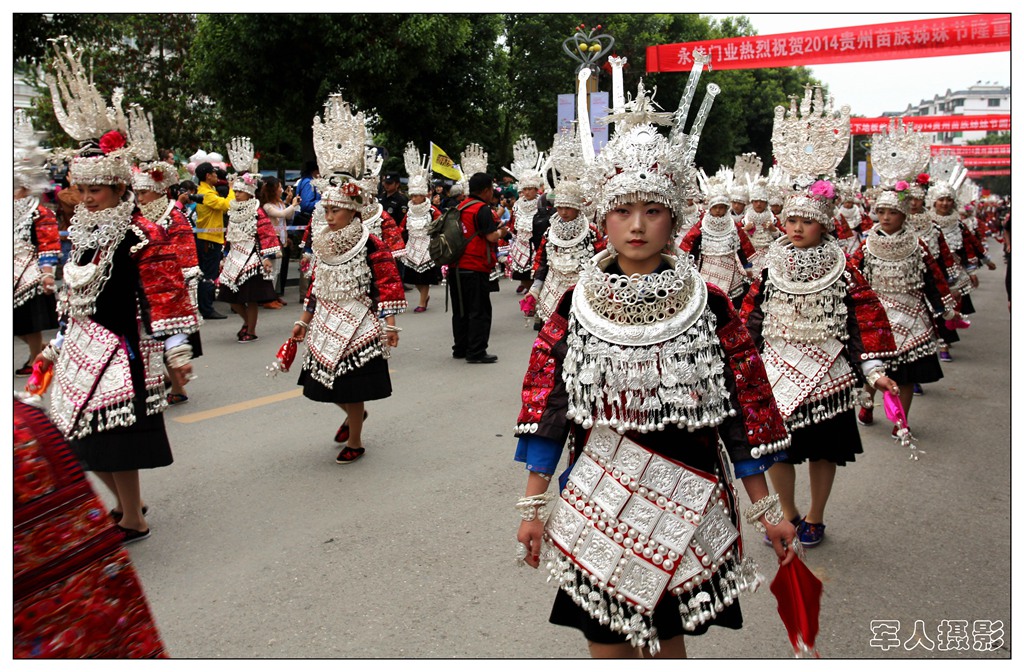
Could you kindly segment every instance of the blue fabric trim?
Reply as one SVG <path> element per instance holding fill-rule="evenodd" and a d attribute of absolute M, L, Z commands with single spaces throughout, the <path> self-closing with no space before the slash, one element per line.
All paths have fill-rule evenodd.
<path fill-rule="evenodd" d="M 763 456 L 759 458 L 738 461 L 734 463 L 734 471 L 736 479 L 742 478 L 764 472 L 773 465 L 778 462 L 784 461 L 788 456 L 784 450 Z"/>
<path fill-rule="evenodd" d="M 550 475 L 555 473 L 562 451 L 562 445 L 552 439 L 530 435 L 524 435 L 519 438 L 514 458 L 515 461 L 524 463 L 529 471 Z"/>
<path fill-rule="evenodd" d="M 38 260 L 38 264 L 40 267 L 45 266 L 56 266 L 59 260 L 59 254 L 55 253 L 50 253 L 46 254 L 40 254 Z"/>

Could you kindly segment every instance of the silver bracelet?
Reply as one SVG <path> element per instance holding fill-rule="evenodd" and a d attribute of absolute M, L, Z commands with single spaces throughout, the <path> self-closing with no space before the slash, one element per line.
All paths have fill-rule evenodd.
<path fill-rule="evenodd" d="M 396 326 L 385 324 L 384 329 L 386 332 L 395 333 L 402 331 L 402 329 Z"/>
<path fill-rule="evenodd" d="M 524 497 L 518 500 L 515 507 L 519 512 L 522 520 L 528 522 L 532 521 L 539 518 L 544 519 L 547 515 L 547 505 L 552 497 L 549 493 L 541 493 L 541 494 Z"/>
<path fill-rule="evenodd" d="M 745 514 L 745 518 L 749 523 L 753 523 L 779 502 L 779 498 L 778 494 L 769 494 L 752 504 Z"/>
<path fill-rule="evenodd" d="M 190 362 L 192 357 L 192 348 L 190 344 L 186 343 L 182 343 L 167 350 L 164 354 L 165 360 L 169 368 L 176 369 L 180 368 Z"/>
<path fill-rule="evenodd" d="M 52 363 L 56 363 L 57 359 L 58 359 L 60 350 L 51 342 L 47 344 L 41 353 L 43 357 Z"/>
<path fill-rule="evenodd" d="M 309 325 L 310 324 L 301 320 L 296 320 L 294 323 L 295 326 L 301 326 L 308 329 Z"/>
<path fill-rule="evenodd" d="M 869 370 L 865 376 L 867 383 L 873 387 L 879 378 L 886 375 L 886 371 L 884 366 L 879 366 Z"/>

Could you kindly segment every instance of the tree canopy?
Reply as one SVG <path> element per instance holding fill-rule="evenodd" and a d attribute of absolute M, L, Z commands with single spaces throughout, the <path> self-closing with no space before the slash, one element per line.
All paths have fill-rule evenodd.
<path fill-rule="evenodd" d="M 93 60 L 95 78 L 104 94 L 122 85 L 126 103 L 137 102 L 153 114 L 159 146 L 175 148 L 183 158 L 196 150 L 221 151 L 229 138 L 241 134 L 252 138 L 262 169 L 294 168 L 313 156 L 311 124 L 328 95 L 338 91 L 368 116 L 375 143 L 388 151 L 387 170 L 401 170 L 404 145 L 410 140 L 424 153 L 432 140 L 456 158 L 466 144 L 478 141 L 489 153 L 492 174 L 510 162 L 513 141 L 524 132 L 546 150 L 557 129 L 557 94 L 574 92 L 576 63 L 565 55 L 561 44 L 583 24 L 615 37 L 614 54 L 628 58 L 623 86 L 632 95 L 642 77 L 647 90 L 657 88 L 656 102 L 670 112 L 677 106 L 687 79 L 686 73 L 645 74 L 646 46 L 754 33 L 744 16 L 717 21 L 697 14 L 275 14 L 272 29 L 264 14 L 246 14 L 49 14 L 15 14 L 15 64 L 31 83 L 40 84 L 39 67 L 48 63 L 47 38 L 67 33 Z M 709 171 L 731 164 L 735 155 L 753 150 L 770 166 L 773 109 L 812 81 L 806 68 L 788 69 L 717 71 L 703 74 L 697 101 L 710 81 L 722 86 L 704 130 L 696 162 Z M 47 95 L 36 100 L 37 123 L 57 146 L 72 144 L 59 130 Z M 610 90 L 609 76 L 602 72 L 598 87 Z"/>

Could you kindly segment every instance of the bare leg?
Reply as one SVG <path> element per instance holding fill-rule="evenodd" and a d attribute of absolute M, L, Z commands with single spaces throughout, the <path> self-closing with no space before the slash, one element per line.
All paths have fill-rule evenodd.
<path fill-rule="evenodd" d="M 256 334 L 256 328 L 259 306 L 257 302 L 251 302 L 245 305 L 245 313 L 244 317 L 246 324 L 248 334 L 255 336 Z"/>
<path fill-rule="evenodd" d="M 230 303 L 231 310 L 242 318 L 243 322 L 243 328 L 248 328 L 246 313 L 245 308 L 246 308 L 245 304 L 239 303 Z"/>
<path fill-rule="evenodd" d="M 123 512 L 122 503 L 118 493 L 116 485 L 111 472 L 106 472 L 94 471 L 93 474 L 102 481 L 107 488 L 114 494 L 116 499 L 115 506 L 113 507 L 114 511 Z"/>
<path fill-rule="evenodd" d="M 810 460 L 808 465 L 811 495 L 810 505 L 806 519 L 808 523 L 823 523 L 824 510 L 831 492 L 836 473 L 837 465 L 826 460 Z"/>
<path fill-rule="evenodd" d="M 429 300 L 429 285 L 416 285 L 416 289 L 418 290 L 420 295 L 419 300 L 419 307 L 426 308 Z"/>
<path fill-rule="evenodd" d="M 767 470 L 774 490 L 778 494 L 785 518 L 791 520 L 799 516 L 799 511 L 795 504 L 795 484 L 796 476 L 795 465 L 782 462 L 777 462 Z"/>
<path fill-rule="evenodd" d="M 347 420 L 350 432 L 346 446 L 353 448 L 360 448 L 364 446 L 361 437 L 361 432 L 364 422 L 364 402 L 355 402 L 342 405 L 348 415 Z"/>
<path fill-rule="evenodd" d="M 627 643 L 615 644 L 604 644 L 588 641 L 588 645 L 591 657 L 595 659 L 637 658 L 642 657 L 642 651 Z"/>
<path fill-rule="evenodd" d="M 913 399 L 913 394 L 914 384 L 910 383 L 905 386 L 900 387 L 899 396 L 904 412 L 907 417 L 908 425 L 909 423 L 909 414 L 911 403 Z"/>
<path fill-rule="evenodd" d="M 23 335 L 19 337 L 29 346 L 30 352 L 28 360 L 27 360 L 30 366 L 43 349 L 43 341 L 42 332 L 35 332 L 33 333 Z"/>

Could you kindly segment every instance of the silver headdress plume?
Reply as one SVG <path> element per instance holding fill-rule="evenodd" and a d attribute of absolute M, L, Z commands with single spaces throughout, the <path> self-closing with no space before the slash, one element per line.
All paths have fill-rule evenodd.
<path fill-rule="evenodd" d="M 454 196 L 468 194 L 469 187 L 468 186 L 469 178 L 476 173 L 487 173 L 488 155 L 478 143 L 470 143 L 466 147 L 461 155 L 460 169 L 462 174 L 461 178 L 452 188 L 449 193 Z"/>
<path fill-rule="evenodd" d="M 254 196 L 258 185 L 259 177 L 256 170 L 255 152 L 250 137 L 236 137 L 231 139 L 227 146 L 229 159 L 232 167 L 237 172 L 232 181 L 232 189 L 236 192 L 243 192 Z"/>
<path fill-rule="evenodd" d="M 646 100 L 646 93 L 639 87 L 637 98 L 627 104 L 628 110 L 614 110 L 610 117 L 613 122 L 617 114 L 628 112 L 637 123 L 630 125 L 617 123 L 614 137 L 596 158 L 588 170 L 584 186 L 593 196 L 597 222 L 602 224 L 608 211 L 618 203 L 639 201 L 663 203 L 676 214 L 681 213 L 686 205 L 686 199 L 697 197 L 697 172 L 693 162 L 702 129 L 713 100 L 720 90 L 716 85 L 709 83 L 705 97 L 688 134 L 684 132 L 685 114 L 672 115 L 673 126 L 668 139 L 657 132 L 656 124 L 661 123 L 661 113 L 655 112 L 653 101 Z M 695 80 L 684 95 L 681 107 L 687 107 L 697 86 Z M 690 75 L 694 80 L 701 75 L 697 67 Z M 581 131 L 581 141 L 585 150 L 588 140 Z"/>
<path fill-rule="evenodd" d="M 14 166 L 14 189 L 27 188 L 32 195 L 37 195 L 46 190 L 49 184 L 49 174 L 46 167 L 50 157 L 50 151 L 40 146 L 40 141 L 44 135 L 35 131 L 31 119 L 24 110 L 19 109 L 14 111 L 14 149 L 13 154 Z"/>
<path fill-rule="evenodd" d="M 405 149 L 403 157 L 406 171 L 408 175 L 408 192 L 410 196 L 417 195 L 425 196 L 429 194 L 431 170 L 428 156 L 420 154 L 413 143 L 409 142 Z"/>
<path fill-rule="evenodd" d="M 66 133 L 82 145 L 78 150 L 62 150 L 54 153 L 55 157 L 65 160 L 71 159 L 70 179 L 74 184 L 128 184 L 131 180 L 131 160 L 138 150 L 142 149 L 142 158 L 146 158 L 152 133 L 151 125 L 146 129 L 146 118 L 140 108 L 134 107 L 131 112 L 131 128 L 122 108 L 123 91 L 118 88 L 114 90 L 109 108 L 81 61 L 82 49 L 73 50 L 67 38 L 62 36 L 53 41 L 55 54 L 51 72 L 47 72 L 45 78 L 51 93 L 55 116 Z M 141 147 L 134 146 L 134 142 L 141 142 Z"/>
<path fill-rule="evenodd" d="M 911 180 L 927 166 L 930 156 L 930 142 L 924 134 L 914 131 L 911 123 L 905 124 L 902 118 L 890 118 L 888 126 L 885 132 L 873 134 L 871 138 L 871 160 L 873 169 L 879 174 L 881 187 L 892 187 L 899 180 Z"/>
<path fill-rule="evenodd" d="M 359 182 L 364 198 L 363 211 L 364 219 L 375 214 L 376 197 L 379 185 L 379 177 L 385 160 L 376 146 L 365 146 L 364 171 L 362 178 Z"/>
<path fill-rule="evenodd" d="M 809 85 L 797 111 L 797 96 L 790 96 L 790 106 L 788 114 L 785 107 L 780 105 L 775 108 L 775 118 L 772 137 L 773 151 L 778 165 L 788 172 L 800 187 L 808 186 L 821 175 L 834 176 L 836 168 L 848 150 L 850 134 L 850 105 L 843 105 L 837 112 L 833 108 L 833 99 L 830 95 L 826 104 L 819 86 L 812 89 Z"/>
<path fill-rule="evenodd" d="M 748 186 L 754 182 L 760 175 L 763 165 L 761 158 L 754 151 L 735 156 L 733 171 L 735 180 L 744 185 Z"/>
<path fill-rule="evenodd" d="M 313 183 L 322 194 L 321 203 L 358 211 L 362 209 L 365 200 L 363 189 L 359 182 L 364 175 L 366 156 L 366 122 L 363 112 L 354 114 L 349 103 L 345 102 L 340 93 L 330 95 L 324 105 L 323 120 L 318 114 L 313 121 L 313 144 L 322 176 Z"/>
<path fill-rule="evenodd" d="M 565 128 L 555 135 L 544 175 L 547 182 L 548 167 L 554 178 L 554 183 L 548 182 L 549 189 L 554 192 L 554 206 L 559 207 L 569 207 L 580 210 L 585 202 L 581 180 L 587 167 L 582 151 L 581 141 L 576 126 Z"/>
<path fill-rule="evenodd" d="M 927 207 L 931 207 L 938 198 L 948 197 L 957 199 L 958 191 L 967 177 L 967 170 L 964 164 L 963 157 L 953 154 L 944 152 L 931 158 L 929 170 L 931 181 L 931 185 L 928 189 L 926 200 Z"/>
<path fill-rule="evenodd" d="M 542 186 L 542 171 L 544 164 L 544 157 L 543 152 L 539 152 L 535 141 L 523 134 L 513 145 L 513 160 L 511 168 L 502 168 L 515 178 L 520 189 L 533 187 L 538 188 Z"/>

